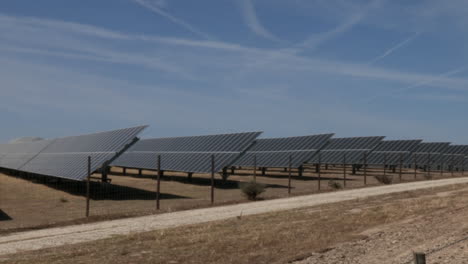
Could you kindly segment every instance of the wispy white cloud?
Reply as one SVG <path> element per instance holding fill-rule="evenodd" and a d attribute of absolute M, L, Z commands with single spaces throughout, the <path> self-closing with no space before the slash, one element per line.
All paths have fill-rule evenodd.
<path fill-rule="evenodd" d="M 70 59 L 138 66 L 162 72 L 173 74 L 186 79 L 195 79 L 196 77 L 188 73 L 183 66 L 178 66 L 173 63 L 155 55 L 151 56 L 146 56 L 137 52 L 112 48 L 106 44 L 106 40 L 133 41 L 144 41 L 142 37 L 122 33 L 84 24 L 72 23 L 54 20 L 23 17 L 11 17 L 0 14 L 0 31 L 4 33 L 1 39 L 0 50 L 6 52 L 22 53 L 65 58 Z M 49 40 L 54 38 L 54 42 Z"/>
<path fill-rule="evenodd" d="M 399 49 L 406 45 L 412 41 L 421 34 L 419 33 L 421 32 L 416 32 L 416 33 L 387 50 L 382 54 L 376 57 L 369 62 L 369 65 L 374 63 L 386 57 L 394 52 Z"/>
<path fill-rule="evenodd" d="M 182 119 L 191 116 L 190 120 L 184 121 L 196 126 L 199 119 L 195 115 L 203 116 L 205 110 L 192 105 L 211 105 L 218 108 L 218 111 L 213 111 L 212 115 L 227 108 L 221 107 L 227 104 L 223 98 L 212 94 L 204 94 L 195 90 L 182 90 L 175 86 L 167 85 L 162 85 L 158 83 L 144 84 L 131 79 L 123 81 L 112 77 L 108 77 L 97 74 L 80 72 L 72 69 L 32 62 L 21 59 L 8 59 L 1 57 L 0 63 L 10 67 L 0 69 L 0 75 L 4 84 L 0 89 L 5 105 L 10 109 L 28 115 L 37 112 L 38 107 L 50 109 L 64 115 L 71 115 L 80 114 L 104 117 L 108 116 L 121 121 L 138 121 L 155 122 L 155 119 L 169 123 L 183 123 Z M 170 108 L 176 115 L 154 115 L 166 111 Z M 234 109 L 235 102 L 233 105 L 225 110 Z M 21 105 L 26 107 L 13 107 L 16 105 Z"/>
<path fill-rule="evenodd" d="M 404 88 L 398 91 L 401 92 L 406 91 L 414 88 L 430 84 L 441 80 L 446 78 L 457 74 L 462 72 L 466 70 L 467 66 L 463 66 L 449 71 L 436 76 L 431 76 L 431 77 L 414 84 Z"/>
<path fill-rule="evenodd" d="M 415 31 L 423 30 L 424 31 L 436 32 L 442 30 L 460 30 L 466 33 L 468 22 L 468 2 L 464 0 L 441 1 L 437 0 L 428 0 L 424 1 L 412 1 L 408 3 L 408 5 L 401 9 L 402 13 L 395 22 L 399 28 L 415 28 Z"/>
<path fill-rule="evenodd" d="M 366 6 L 362 8 L 358 8 L 355 12 L 350 15 L 348 19 L 345 20 L 330 30 L 325 32 L 313 35 L 297 45 L 296 44 L 296 48 L 301 48 L 297 51 L 299 52 L 306 48 L 313 50 L 330 40 L 335 38 L 340 35 L 348 31 L 358 24 L 364 19 L 368 12 L 381 6 L 384 2 L 384 0 L 371 0 L 371 2 Z"/>
<path fill-rule="evenodd" d="M 79 54 L 72 52 L 54 50 L 50 50 L 38 48 L 17 47 L 9 45 L 0 44 L 0 51 L 29 54 L 44 56 L 57 57 L 67 59 L 109 63 L 139 66 L 159 71 L 175 74 L 186 79 L 196 80 L 196 77 L 188 73 L 180 67 L 166 63 L 154 57 L 147 57 L 140 55 L 121 52 L 117 52 L 96 47 L 86 47 L 84 46 L 74 47 L 77 51 L 88 53 L 86 54 Z"/>
<path fill-rule="evenodd" d="M 406 84 L 417 83 L 421 85 L 428 85 L 444 89 L 463 90 L 468 90 L 466 86 L 468 84 L 468 80 L 463 78 L 458 78 L 450 77 L 456 73 L 436 76 L 428 74 L 413 73 L 387 69 L 379 67 L 374 67 L 361 64 L 343 62 L 327 60 L 313 59 L 287 55 L 279 59 L 284 63 L 273 64 L 269 66 L 269 69 L 276 69 L 284 71 L 290 70 L 291 71 L 302 71 L 309 74 L 313 72 L 324 73 L 339 76 L 343 76 L 367 79 L 371 80 L 390 81 Z"/>
<path fill-rule="evenodd" d="M 5 30 L 11 27 L 16 27 L 27 28 L 28 32 L 34 33 L 35 30 L 41 30 L 45 28 L 50 28 L 56 30 L 63 30 L 90 36 L 102 38 L 119 39 L 128 39 L 127 35 L 114 31 L 90 25 L 60 20 L 56 20 L 43 18 L 32 17 L 18 16 L 12 16 L 0 13 L 0 29 Z"/>
<path fill-rule="evenodd" d="M 1 93 L 4 100 L 2 119 L 9 117 L 11 111 L 23 113 L 25 120 L 44 119 L 53 120 L 39 127 L 54 127 L 57 115 L 64 121 L 62 127 L 78 128 L 76 116 L 86 116 L 83 120 L 98 120 L 107 125 L 134 122 L 149 122 L 158 127 L 157 136 L 177 133 L 194 134 L 220 128 L 227 129 L 266 130 L 272 135 L 297 135 L 303 133 L 336 131 L 342 135 L 360 135 L 364 133 L 414 136 L 418 133 L 430 137 L 452 133 L 450 124 L 462 122 L 447 122 L 445 126 L 434 127 L 433 122 L 418 120 L 418 116 L 401 114 L 405 109 L 426 107 L 424 100 L 410 106 L 405 105 L 405 100 L 395 100 L 399 107 L 383 113 L 374 106 L 358 106 L 355 102 L 371 91 L 384 96 L 415 89 L 414 96 L 421 95 L 416 88 L 429 86 L 434 94 L 433 101 L 439 93 L 443 99 L 457 101 L 457 96 L 467 98 L 468 80 L 462 73 L 465 68 L 458 68 L 442 74 L 428 74 L 424 67 L 407 70 L 390 69 L 382 65 L 369 65 L 336 59 L 326 59 L 326 53 L 309 56 L 300 52 L 301 47 L 284 48 L 279 50 L 238 43 L 208 39 L 198 34 L 188 38 L 181 38 L 123 32 L 90 25 L 40 18 L 0 16 L 0 61 L 4 67 L 0 67 Z M 321 39 L 309 43 L 314 50 L 363 23 L 371 23 L 366 12 L 358 8 L 332 19 L 337 26 L 324 33 Z M 412 42 L 397 45 L 386 51 L 378 61 Z M 251 70 L 242 78 L 235 75 L 247 67 Z M 167 7 L 152 1 L 154 6 L 166 13 Z M 288 120 L 287 126 L 277 127 L 277 120 Z M 262 58 L 273 58 L 262 65 L 257 64 Z M 310 124 L 320 124 L 319 129 Z M 0 138 L 5 137 L 5 132 L 1 132 Z M 349 18 L 338 23 L 344 16 Z M 35 122 L 24 122 L 33 126 Z"/>
<path fill-rule="evenodd" d="M 351 29 L 361 21 L 364 16 L 364 13 L 358 13 L 354 14 L 348 19 L 334 28 L 328 31 L 314 35 L 308 38 L 301 43 L 296 46 L 303 49 L 307 48 L 312 50 L 315 49 L 324 43 Z"/>
<path fill-rule="evenodd" d="M 142 35 L 137 35 L 109 30 L 93 26 L 47 19 L 16 17 L 10 17 L 0 14 L 0 21 L 9 23 L 0 23 L 0 29 L 3 33 L 1 49 L 26 53 L 35 53 L 40 55 L 61 56 L 69 59 L 90 60 L 116 63 L 140 66 L 161 71 L 169 72 L 188 79 L 212 78 L 201 73 L 200 69 L 209 69 L 231 77 L 233 72 L 238 72 L 250 66 L 254 73 L 263 72 L 269 72 L 270 76 L 277 76 L 294 73 L 298 74 L 325 73 L 331 75 L 363 78 L 373 80 L 393 81 L 405 84 L 412 84 L 432 80 L 427 85 L 437 86 L 447 89 L 466 89 L 468 85 L 468 80 L 446 76 L 437 76 L 393 70 L 366 65 L 339 61 L 318 59 L 297 55 L 291 52 L 279 52 L 273 49 L 263 49 L 226 42 L 206 40 L 199 40 Z M 132 41 L 139 45 L 154 43 L 153 49 L 141 51 L 137 49 L 132 51 L 116 49 L 105 42 L 101 44 L 98 40 L 109 40 Z M 258 65 L 258 61 L 272 55 L 273 53 L 277 62 Z M 184 56 L 179 57 L 179 52 L 169 52 L 175 47 L 184 48 Z M 88 37 L 97 37 L 92 40 Z M 56 39 L 52 42 L 48 40 Z M 221 53 L 216 51 L 226 51 Z"/>
<path fill-rule="evenodd" d="M 246 24 L 251 31 L 259 36 L 272 40 L 276 41 L 280 41 L 281 40 L 265 28 L 259 20 L 257 15 L 256 12 L 255 7 L 252 2 L 252 0 L 240 0 L 242 12 L 243 17 Z"/>
<path fill-rule="evenodd" d="M 0 30 L 17 29 L 21 29 L 33 34 L 38 30 L 43 31 L 44 29 L 63 32 L 71 34 L 76 34 L 104 39 L 143 41 L 163 43 L 170 45 L 175 45 L 196 47 L 205 48 L 211 48 L 227 50 L 238 50 L 243 48 L 240 45 L 231 43 L 222 42 L 214 40 L 200 40 L 184 38 L 163 37 L 159 36 L 126 33 L 95 26 L 86 24 L 43 18 L 16 16 L 11 16 L 0 13 Z"/>
<path fill-rule="evenodd" d="M 378 99 L 386 96 L 390 96 L 403 93 L 415 88 L 425 86 L 430 86 L 434 84 L 438 83 L 438 86 L 445 81 L 450 80 L 455 80 L 454 78 L 448 79 L 452 76 L 460 73 L 466 70 L 468 66 L 463 66 L 458 68 L 457 68 L 441 74 L 433 76 L 426 76 L 422 79 L 408 86 L 398 89 L 394 90 L 389 93 L 380 93 L 380 94 L 370 98 L 367 102 L 372 102 L 377 100 Z M 460 89 L 464 90 L 461 86 Z"/>
<path fill-rule="evenodd" d="M 200 37 L 207 39 L 214 39 L 214 37 L 198 29 L 189 23 L 163 10 L 161 5 L 160 2 L 152 2 L 148 0 L 131 0 L 138 4 L 159 15 L 165 18 L 182 27 Z"/>
<path fill-rule="evenodd" d="M 296 56 L 306 50 L 314 50 L 325 43 L 352 29 L 355 26 L 361 22 L 368 12 L 381 6 L 384 2 L 384 0 L 372 0 L 366 7 L 357 7 L 353 8 L 354 11 L 349 15 L 347 19 L 343 21 L 335 27 L 330 30 L 310 36 L 304 40 L 289 47 L 271 51 L 257 61 L 252 66 L 242 69 L 242 74 L 248 73 L 253 66 L 257 67 L 261 67 L 268 64 L 276 63 L 278 59 L 283 57 L 286 55 Z"/>
<path fill-rule="evenodd" d="M 168 4 L 167 0 L 153 0 L 153 3 L 158 6 L 158 7 L 163 8 L 168 6 Z"/>

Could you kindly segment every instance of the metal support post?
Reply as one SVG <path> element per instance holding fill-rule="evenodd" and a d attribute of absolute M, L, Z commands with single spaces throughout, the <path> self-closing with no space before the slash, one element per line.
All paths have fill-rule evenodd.
<path fill-rule="evenodd" d="M 367 153 L 364 153 L 364 185 L 367 185 Z"/>
<path fill-rule="evenodd" d="M 161 167 L 161 155 L 158 155 L 157 160 L 157 178 L 156 195 L 156 209 L 159 210 L 160 208 L 160 183 L 162 174 Z"/>
<path fill-rule="evenodd" d="M 291 184 L 292 168 L 292 156 L 289 156 L 289 160 L 288 173 L 288 194 L 291 194 Z"/>
<path fill-rule="evenodd" d="M 347 172 L 346 171 L 346 153 L 344 153 L 343 156 L 343 187 L 346 187 L 346 179 L 347 181 L 346 176 Z"/>
<path fill-rule="evenodd" d="M 86 183 L 86 217 L 89 217 L 90 205 L 90 187 L 91 169 L 91 156 L 88 156 L 87 176 Z"/>
<path fill-rule="evenodd" d="M 213 154 L 211 157 L 211 204 L 214 204 L 214 190 L 215 182 L 214 178 L 215 174 L 215 157 Z"/>

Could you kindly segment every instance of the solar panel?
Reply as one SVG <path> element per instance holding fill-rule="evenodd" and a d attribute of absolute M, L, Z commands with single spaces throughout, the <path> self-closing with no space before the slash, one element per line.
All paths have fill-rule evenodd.
<path fill-rule="evenodd" d="M 449 145 L 445 153 L 450 154 L 454 154 L 468 156 L 468 145 Z"/>
<path fill-rule="evenodd" d="M 373 149 L 386 137 L 382 136 L 373 136 L 369 137 L 358 137 L 336 138 L 332 138 L 329 143 L 324 149 L 327 150 L 342 150 L 347 149 L 345 150 L 362 149 Z"/>
<path fill-rule="evenodd" d="M 438 161 L 439 165 L 450 165 L 460 167 L 463 163 L 466 156 L 468 156 L 468 145 L 449 145 L 445 152 L 442 156 Z"/>
<path fill-rule="evenodd" d="M 325 146 L 333 134 L 322 134 L 316 135 L 294 137 L 278 138 L 258 139 L 251 148 L 236 161 L 233 165 L 240 166 L 254 166 L 254 162 L 259 167 L 288 167 L 290 156 L 291 158 L 291 166 L 295 168 L 299 167 L 309 160 L 324 146 Z"/>
<path fill-rule="evenodd" d="M 49 145 L 53 140 L 43 140 L 37 141 L 24 143 L 20 143 L 0 144 L 0 153 L 2 153 L 0 160 L 0 167 L 10 169 L 17 170 L 37 155 L 41 151 Z"/>
<path fill-rule="evenodd" d="M 374 150 L 367 155 L 367 164 L 374 165 L 396 165 L 404 161 L 409 158 L 411 154 L 418 146 L 423 140 L 385 140 L 380 143 Z"/>
<path fill-rule="evenodd" d="M 444 153 L 448 148 L 450 144 L 449 142 L 423 142 L 419 144 L 415 151 L 417 153 L 434 153 L 432 154 Z"/>
<path fill-rule="evenodd" d="M 384 138 L 384 136 L 375 136 L 373 137 L 361 137 L 339 138 L 332 138 L 326 146 L 316 155 L 308 162 L 311 163 L 338 164 L 346 163 L 351 164 L 361 163 L 366 153 L 370 153 Z"/>
<path fill-rule="evenodd" d="M 142 140 L 138 142 L 126 152 L 113 162 L 112 166 L 157 170 L 157 156 L 161 154 L 161 170 L 168 171 L 207 173 L 211 172 L 211 156 L 215 155 L 215 171 L 219 171 L 225 167 L 229 166 L 246 150 L 252 145 L 254 141 L 262 132 L 249 132 L 243 133 L 182 137 L 147 139 Z"/>
<path fill-rule="evenodd" d="M 412 155 L 406 161 L 407 164 L 414 164 L 414 163 L 422 165 L 433 165 L 440 162 L 441 157 L 443 153 L 445 153 L 451 143 L 445 142 L 424 142 L 419 144 Z"/>
<path fill-rule="evenodd" d="M 436 165 L 451 166 L 458 166 L 462 164 L 465 158 L 465 156 L 464 155 L 454 154 L 442 154 L 439 159 L 438 159 L 434 162 Z"/>
<path fill-rule="evenodd" d="M 392 151 L 397 152 L 401 151 L 404 152 L 413 151 L 418 148 L 418 145 L 423 141 L 421 140 L 383 140 L 373 151 L 373 152 L 386 151 Z"/>
<path fill-rule="evenodd" d="M 316 154 L 313 159 L 308 162 L 311 163 L 334 164 L 344 164 L 342 163 L 350 164 L 354 164 L 361 163 L 364 158 L 366 153 L 369 153 L 370 150 L 323 150 Z"/>
<path fill-rule="evenodd" d="M 136 137 L 146 126 L 130 128 L 78 136 L 67 137 L 28 143 L 5 144 L 0 146 L 0 152 L 6 152 L 0 162 L 1 167 L 32 173 L 74 180 L 84 180 L 87 176 L 87 160 L 89 155 L 91 158 L 91 171 L 95 171 L 114 159 L 118 154 L 137 141 Z"/>
<path fill-rule="evenodd" d="M 15 153 L 11 154 L 6 154 L 1 158 L 0 163 L 0 167 L 10 169 L 17 170 L 37 155 L 37 154 L 18 153 Z"/>
<path fill-rule="evenodd" d="M 91 156 L 91 171 L 93 172 L 103 167 L 105 163 L 113 158 L 117 155 L 117 151 L 115 152 L 103 152 L 99 153 L 93 152 L 69 153 L 65 152 L 61 153 L 42 153 L 38 155 L 30 161 L 24 166 L 19 169 L 21 171 L 63 178 L 80 181 L 86 179 L 87 176 L 88 156 Z"/>

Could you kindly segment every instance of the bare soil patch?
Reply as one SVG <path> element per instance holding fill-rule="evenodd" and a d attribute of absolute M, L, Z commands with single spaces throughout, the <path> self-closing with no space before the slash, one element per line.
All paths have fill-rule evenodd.
<path fill-rule="evenodd" d="M 301 263 L 403 263 L 409 259 L 413 250 L 434 251 L 429 257 L 430 263 L 465 263 L 468 256 L 465 247 L 467 242 L 460 242 L 448 247 L 452 243 L 468 235 L 468 224 L 466 220 L 468 213 L 468 186 L 464 184 L 399 193 L 313 207 L 249 216 L 240 216 L 229 220 L 206 223 L 123 236 L 92 242 L 40 250 L 2 257 L 4 263 L 69 263 L 71 259 L 75 263 L 285 263 L 297 261 Z M 436 250 L 448 245 L 444 250 Z"/>
<path fill-rule="evenodd" d="M 191 182 L 185 173 L 166 172 L 161 184 L 161 210 L 156 212 L 155 207 L 156 187 L 155 172 L 149 171 L 143 171 L 143 175 L 139 176 L 137 170 L 127 169 L 128 175 L 123 177 L 121 168 L 113 168 L 110 176 L 112 184 L 94 182 L 91 187 L 91 218 L 85 219 L 85 184 L 80 182 L 71 182 L 52 180 L 45 181 L 15 177 L 0 174 L 0 209 L 3 213 L 0 220 L 0 235 L 17 231 L 105 220 L 206 207 L 210 207 L 210 182 L 209 175 L 201 174 L 194 174 Z M 222 205 L 248 202 L 239 189 L 239 183 L 250 181 L 254 172 L 250 169 L 238 170 L 224 183 L 217 174 L 215 197 L 215 205 Z M 363 171 L 358 171 L 356 175 L 351 175 L 351 167 L 347 168 L 346 182 L 343 177 L 343 168 L 339 166 L 329 166 L 328 170 L 322 169 L 321 186 L 320 192 L 336 191 L 327 182 L 334 181 L 347 189 L 364 187 Z M 257 181 L 266 185 L 266 190 L 260 199 L 270 199 L 288 197 L 288 173 L 281 169 L 268 169 L 266 176 L 262 176 L 260 171 L 257 171 Z M 318 179 L 313 167 L 309 167 L 302 177 L 297 176 L 297 171 L 293 170 L 292 187 L 292 196 L 318 193 Z M 367 186 L 375 186 L 379 184 L 372 175 L 383 174 L 382 169 L 372 168 L 368 170 Z M 413 170 L 404 169 L 401 183 L 415 180 Z M 450 173 L 440 174 L 433 171 L 434 179 L 452 177 Z M 387 170 L 387 174 L 393 176 L 395 184 L 400 182 L 397 169 L 395 173 Z M 423 171 L 419 171 L 416 180 L 425 180 Z M 461 176 L 461 172 L 454 175 Z"/>

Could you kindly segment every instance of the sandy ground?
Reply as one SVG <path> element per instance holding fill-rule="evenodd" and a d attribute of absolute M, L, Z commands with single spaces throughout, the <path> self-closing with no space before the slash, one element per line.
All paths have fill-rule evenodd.
<path fill-rule="evenodd" d="M 426 263 L 437 264 L 447 263 L 454 264 L 468 264 L 468 220 L 468 205 L 461 208 L 453 208 L 447 207 L 434 213 L 417 216 L 398 222 L 379 226 L 365 231 L 359 234 L 363 239 L 336 245 L 321 252 L 314 252 L 312 256 L 301 261 L 293 262 L 297 264 L 336 264 L 340 263 L 355 264 L 394 263 L 414 263 L 412 252 L 422 252 L 426 254 Z M 447 192 L 438 194 L 446 196 L 460 194 Z"/>
<path fill-rule="evenodd" d="M 120 168 L 114 168 L 110 176 L 112 184 L 94 182 L 91 186 L 91 199 L 90 212 L 91 218 L 85 220 L 85 184 L 78 182 L 43 182 L 31 179 L 17 178 L 0 174 L 0 234 L 34 228 L 40 228 L 99 220 L 114 219 L 125 217 L 147 215 L 156 213 L 154 172 L 145 171 L 142 177 L 136 175 L 137 170 L 128 170 L 129 175 L 123 176 Z M 210 182 L 209 175 L 194 174 L 192 182 L 188 181 L 186 174 L 167 172 L 163 178 L 161 185 L 161 212 L 170 212 L 211 206 L 210 201 Z M 215 205 L 222 205 L 246 202 L 238 186 L 239 182 L 244 182 L 252 179 L 252 170 L 236 170 L 236 174 L 229 177 L 227 182 L 222 183 L 218 174 L 215 191 Z M 281 198 L 288 197 L 288 173 L 280 169 L 269 169 L 266 176 L 261 176 L 258 170 L 257 182 L 267 184 L 266 192 L 261 196 L 265 199 Z M 292 195 L 305 195 L 319 192 L 317 176 L 313 168 L 308 168 L 303 177 L 298 177 L 294 170 L 292 181 Z M 331 179 L 343 186 L 343 168 L 330 166 L 328 170 L 322 169 L 321 192 L 332 191 L 328 184 Z M 362 188 L 364 184 L 363 170 L 356 175 L 351 175 L 351 170 L 348 166 L 347 173 L 346 188 Z M 367 180 L 368 186 L 375 186 L 379 184 L 372 175 L 382 174 L 382 169 L 369 169 Z M 414 174 L 412 170 L 404 170 L 403 182 L 415 181 Z M 417 180 L 424 180 L 423 171 L 418 171 Z M 392 174 L 396 182 L 399 182 L 398 173 Z M 439 173 L 433 172 L 434 178 L 442 178 Z M 451 177 L 451 173 L 446 173 L 442 177 Z M 460 172 L 453 176 L 461 176 Z"/>
<path fill-rule="evenodd" d="M 449 179 L 416 182 L 342 191 L 264 201 L 185 211 L 111 221 L 73 226 L 40 230 L 7 235 L 0 238 L 0 254 L 11 254 L 23 251 L 33 250 L 83 242 L 87 242 L 111 237 L 117 235 L 123 235 L 207 222 L 234 218 L 241 215 L 253 215 L 285 210 L 289 210 L 363 198 L 379 195 L 458 184 L 468 183 L 468 178 L 455 178 Z M 321 263 L 310 259 L 311 263 Z M 329 262 L 333 263 L 348 263 L 346 262 Z M 352 264 L 361 262 L 348 262 Z"/>

